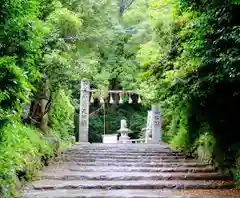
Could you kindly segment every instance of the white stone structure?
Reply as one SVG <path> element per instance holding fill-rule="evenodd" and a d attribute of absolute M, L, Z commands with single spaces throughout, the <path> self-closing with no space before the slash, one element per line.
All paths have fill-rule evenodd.
<path fill-rule="evenodd" d="M 148 111 L 148 116 L 146 129 L 145 134 L 145 143 L 158 143 L 162 141 L 162 137 L 161 120 L 160 108 L 156 105 L 152 105 L 152 110 L 150 111 Z"/>
<path fill-rule="evenodd" d="M 152 123 L 151 125 L 152 118 L 151 120 L 152 115 L 152 111 L 148 111 L 148 115 L 146 128 L 145 135 L 145 143 L 149 143 L 151 141 L 152 137 Z"/>
<path fill-rule="evenodd" d="M 152 122 L 151 120 L 152 126 L 152 138 L 151 142 L 154 143 L 158 143 L 162 141 L 162 137 L 161 122 L 160 107 L 159 109 L 158 105 L 152 105 L 152 113 L 151 118 Z"/>
<path fill-rule="evenodd" d="M 122 119 L 124 120 L 121 120 L 121 126 L 120 128 L 117 132 L 121 133 L 121 135 L 119 139 L 119 142 L 122 143 L 127 143 L 130 138 L 128 135 L 129 132 L 131 132 L 131 130 L 127 128 L 127 124 L 126 120 Z"/>

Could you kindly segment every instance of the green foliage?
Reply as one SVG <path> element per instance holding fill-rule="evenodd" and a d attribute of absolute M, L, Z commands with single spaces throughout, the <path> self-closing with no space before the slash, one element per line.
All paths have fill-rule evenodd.
<path fill-rule="evenodd" d="M 104 133 L 104 121 L 103 116 L 90 116 L 89 123 L 89 142 L 97 142 L 101 143 L 102 141 L 102 136 Z"/>
<path fill-rule="evenodd" d="M 58 90 L 60 91 L 55 92 L 53 96 L 53 101 L 51 107 L 50 115 L 50 119 L 52 126 L 53 130 L 57 133 L 60 139 L 64 139 L 66 140 L 73 135 L 74 123 L 74 108 L 72 104 L 71 103 L 71 98 L 69 93 L 67 93 L 63 90 Z"/>
<path fill-rule="evenodd" d="M 137 138 L 145 137 L 145 134 L 142 134 L 141 131 L 142 129 L 146 127 L 147 119 L 147 112 L 146 108 L 142 108 L 141 111 L 138 112 L 138 111 L 133 112 L 129 118 L 129 127 L 133 132 L 133 134 L 130 134 L 130 137 L 134 139 L 139 139 Z M 145 131 L 143 132 L 145 133 Z"/>
<path fill-rule="evenodd" d="M 235 180 L 236 180 L 238 185 L 240 185 L 240 157 L 239 152 L 236 156 L 236 169 L 234 170 L 234 174 Z"/>
<path fill-rule="evenodd" d="M 215 153 L 214 154 L 215 150 L 216 143 L 215 139 L 211 133 L 207 131 L 207 132 L 201 134 L 199 138 L 196 140 L 195 145 L 197 148 L 197 153 L 199 158 L 203 161 L 208 161 L 206 162 L 211 163 L 214 159 L 213 160 Z"/>
<path fill-rule="evenodd" d="M 0 117 L 1 119 L 6 118 L 15 117 L 20 115 L 22 106 L 22 103 L 27 101 L 32 87 L 28 80 L 27 76 L 23 72 L 23 70 L 16 66 L 16 62 L 15 58 L 6 56 L 7 57 L 1 57 L 0 60 L 0 83 L 1 81 L 0 90 Z"/>
<path fill-rule="evenodd" d="M 239 32 L 240 24 L 238 19 L 239 5 L 232 1 L 190 1 L 182 0 L 165 2 L 160 0 L 158 1 L 149 1 L 148 19 L 151 29 L 151 40 L 142 44 L 136 56 L 141 60 L 141 66 L 137 80 L 144 96 L 152 102 L 160 102 L 163 110 L 163 115 L 166 140 L 172 139 L 172 144 L 176 147 L 182 147 L 185 151 L 188 145 L 194 147 L 194 143 L 206 138 L 214 137 L 215 144 L 214 159 L 221 164 L 224 160 L 234 164 L 234 159 L 236 155 L 237 149 L 231 149 L 235 145 L 239 145 L 240 140 L 238 134 L 239 122 L 237 117 L 239 109 L 239 99 L 240 94 L 239 83 L 240 78 L 239 63 L 240 65 L 239 52 L 240 47 L 239 38 Z M 187 121 L 183 123 L 181 114 L 179 130 L 176 136 L 172 136 L 171 130 L 175 134 L 176 126 L 176 121 L 170 118 L 169 114 L 176 115 L 176 109 L 183 109 Z M 209 127 L 208 131 L 210 135 L 206 135 L 202 128 L 202 123 L 206 123 Z M 208 145 L 210 152 L 212 153 L 212 147 Z"/>
<path fill-rule="evenodd" d="M 1 38 L 1 45 L 0 47 L 2 56 L 8 56 L 15 57 L 17 61 L 17 66 L 21 67 L 26 73 L 28 77 L 31 82 L 39 77 L 39 74 L 37 70 L 37 59 L 41 57 L 41 49 L 43 42 L 43 38 L 45 34 L 45 29 L 42 23 L 38 18 L 40 6 L 40 2 L 36 0 L 27 1 L 27 2 L 21 0 L 13 1 L 4 1 L 0 3 L 3 8 L 3 13 L 1 16 L 3 19 L 3 27 L 2 25 L 3 34 Z"/>
<path fill-rule="evenodd" d="M 170 125 L 166 125 L 165 129 L 163 126 L 163 130 L 165 131 L 163 134 L 163 141 L 166 142 L 170 142 L 174 136 L 176 136 L 179 130 L 179 117 L 175 115 L 173 115 L 170 123 L 168 124 Z"/>
<path fill-rule="evenodd" d="M 190 152 L 190 143 L 188 129 L 188 121 L 186 115 L 182 115 L 182 117 L 180 119 L 179 130 L 175 136 L 173 136 L 173 139 L 171 141 L 171 146 L 175 149 L 180 150 L 186 152 Z M 176 130 L 175 128 L 174 130 Z"/>
<path fill-rule="evenodd" d="M 18 197 L 15 193 L 15 186 L 18 180 L 26 179 L 30 179 L 38 168 L 42 167 L 41 157 L 46 156 L 50 156 L 52 153 L 52 149 L 50 144 L 46 141 L 42 139 L 38 131 L 34 128 L 29 127 L 21 124 L 17 122 L 13 122 L 15 123 L 4 125 L 6 126 L 2 129 L 2 139 L 0 145 L 0 153 L 1 151 L 0 162 L 1 166 L 0 167 L 0 194 L 2 194 L 6 197 Z M 22 171 L 24 178 L 19 177 Z"/>

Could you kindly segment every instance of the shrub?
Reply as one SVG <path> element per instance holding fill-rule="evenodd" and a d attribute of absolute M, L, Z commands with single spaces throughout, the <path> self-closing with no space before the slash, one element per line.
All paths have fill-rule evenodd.
<path fill-rule="evenodd" d="M 207 131 L 200 135 L 198 139 L 196 140 L 195 144 L 197 148 L 197 153 L 198 157 L 201 161 L 205 161 L 211 163 L 213 159 L 215 150 L 215 146 L 216 144 L 215 139 L 211 133 Z"/>
<path fill-rule="evenodd" d="M 177 133 L 173 138 L 170 143 L 173 148 L 177 150 L 182 150 L 180 151 L 188 152 L 190 147 L 190 143 L 189 139 L 188 128 L 187 117 L 184 115 L 182 115 L 182 117 L 180 119 L 179 129 Z"/>
<path fill-rule="evenodd" d="M 236 169 L 234 173 L 235 180 L 236 180 L 238 185 L 240 185 L 240 153 L 238 152 L 236 159 Z"/>
<path fill-rule="evenodd" d="M 52 127 L 55 132 L 55 136 L 56 135 L 61 139 L 66 140 L 73 135 L 74 131 L 74 108 L 70 101 L 70 94 L 66 93 L 65 91 L 61 89 L 62 90 L 56 91 L 53 95 L 53 100 L 50 112 L 50 120 Z"/>
<path fill-rule="evenodd" d="M 179 129 L 179 117 L 175 115 L 174 116 L 173 114 L 172 119 L 168 128 L 169 128 L 168 131 L 164 132 L 163 135 L 163 141 L 166 142 L 171 142 L 171 141 L 176 134 L 178 133 Z"/>
<path fill-rule="evenodd" d="M 41 138 L 40 132 L 34 128 L 26 126 L 17 122 L 5 125 L 2 129 L 2 140 L 0 143 L 0 194 L 2 194 L 2 197 L 18 197 L 15 193 L 16 189 L 15 188 L 18 181 L 23 179 L 26 180 L 31 179 L 36 170 L 38 170 L 42 165 L 42 157 L 48 156 L 52 155 L 52 145 L 45 140 Z"/>
<path fill-rule="evenodd" d="M 23 102 L 27 101 L 30 94 L 30 92 L 33 87 L 29 84 L 28 79 L 26 75 L 23 70 L 16 65 L 16 59 L 12 57 L 1 57 L 0 60 L 0 108 L 0 118 L 11 118 L 19 116 L 19 113 L 21 110 Z"/>
<path fill-rule="evenodd" d="M 103 117 L 97 116 L 90 116 L 89 121 L 90 125 L 89 126 L 89 142 L 102 142 L 102 137 L 104 129 Z"/>

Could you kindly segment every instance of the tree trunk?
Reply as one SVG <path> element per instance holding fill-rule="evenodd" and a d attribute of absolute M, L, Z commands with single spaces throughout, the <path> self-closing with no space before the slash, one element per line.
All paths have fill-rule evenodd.
<path fill-rule="evenodd" d="M 45 78 L 39 87 L 38 91 L 35 95 L 35 97 L 33 101 L 32 102 L 32 106 L 31 110 L 29 114 L 29 118 L 31 122 L 31 124 L 36 125 L 44 132 L 46 133 L 48 128 L 48 112 L 50 104 L 51 93 L 49 80 Z"/>

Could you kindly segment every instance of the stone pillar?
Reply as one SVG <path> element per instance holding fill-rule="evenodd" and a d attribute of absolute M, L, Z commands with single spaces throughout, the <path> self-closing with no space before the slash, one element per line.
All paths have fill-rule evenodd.
<path fill-rule="evenodd" d="M 149 138 L 151 134 L 151 116 L 152 112 L 150 111 L 148 111 L 147 124 L 146 124 L 145 139 L 145 143 L 148 143 L 149 142 Z"/>
<path fill-rule="evenodd" d="M 160 107 L 159 109 L 158 105 L 152 105 L 152 143 L 158 143 L 162 141 L 162 137 L 161 122 Z"/>
<path fill-rule="evenodd" d="M 89 120 L 89 106 L 90 88 L 90 84 L 88 80 L 85 79 L 81 81 L 81 85 L 80 100 L 80 104 L 79 121 L 79 142 L 87 143 L 88 141 Z"/>

